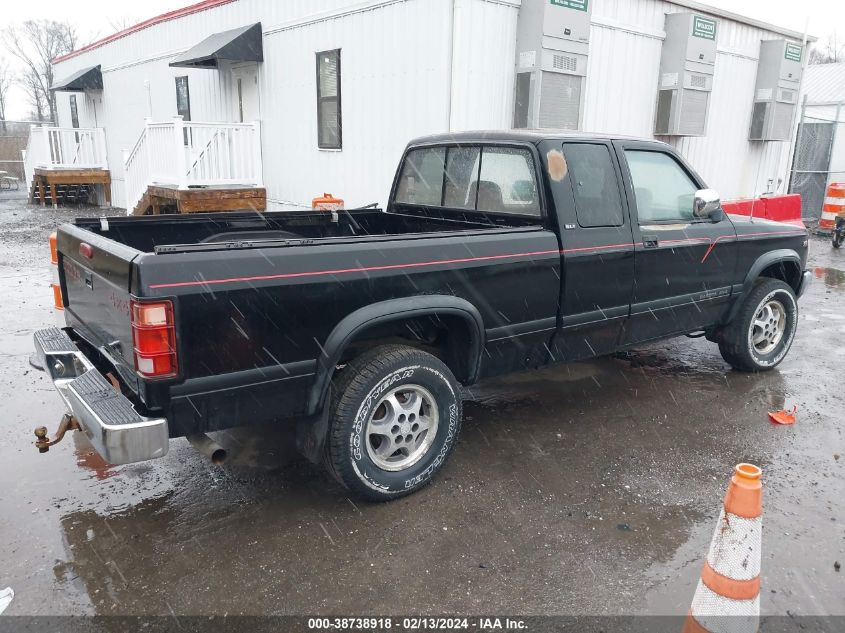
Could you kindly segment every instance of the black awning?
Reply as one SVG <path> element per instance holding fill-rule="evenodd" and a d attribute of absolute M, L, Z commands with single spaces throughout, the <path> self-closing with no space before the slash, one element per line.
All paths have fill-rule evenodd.
<path fill-rule="evenodd" d="M 173 67 L 208 68 L 217 68 L 220 60 L 235 62 L 263 62 L 262 30 L 260 22 L 255 24 L 214 34 L 203 40 L 185 52 L 177 56 L 169 65 Z"/>
<path fill-rule="evenodd" d="M 92 90 L 103 89 L 103 83 L 101 70 L 101 66 L 97 65 L 79 70 L 63 80 L 57 81 L 49 88 L 53 91 L 68 91 L 79 92 L 87 90 Z"/>

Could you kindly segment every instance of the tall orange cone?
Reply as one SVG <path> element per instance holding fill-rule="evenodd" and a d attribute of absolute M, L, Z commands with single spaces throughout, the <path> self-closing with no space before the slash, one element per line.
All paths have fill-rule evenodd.
<path fill-rule="evenodd" d="M 744 463 L 737 465 L 726 494 L 719 519 L 684 628 L 682 633 L 754 633 L 758 630 L 760 610 L 759 600 L 761 559 L 762 497 L 761 469 L 754 465 Z"/>

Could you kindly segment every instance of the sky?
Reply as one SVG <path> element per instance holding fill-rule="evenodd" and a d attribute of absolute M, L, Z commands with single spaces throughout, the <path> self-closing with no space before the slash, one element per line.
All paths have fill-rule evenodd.
<path fill-rule="evenodd" d="M 2 12 L 2 24 L 15 23 L 30 19 L 50 18 L 56 20 L 69 20 L 77 25 L 83 42 L 106 36 L 126 26 L 174 9 L 191 4 L 196 0 L 145 0 L 141 2 L 132 2 L 117 0 L 30 0 L 26 1 L 4 0 Z M 807 24 L 810 34 L 825 40 L 832 32 L 836 25 L 840 25 L 839 39 L 845 40 L 845 0 L 705 0 L 705 4 L 802 32 Z M 23 118 L 29 110 L 25 97 L 18 88 L 10 91 L 7 112 L 8 119 Z M 8 53 L 0 49 L 0 58 L 4 57 L 13 63 Z"/>

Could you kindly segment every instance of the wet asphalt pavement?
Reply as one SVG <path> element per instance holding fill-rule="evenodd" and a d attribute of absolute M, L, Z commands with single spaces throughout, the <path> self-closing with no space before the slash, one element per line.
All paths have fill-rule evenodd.
<path fill-rule="evenodd" d="M 845 614 L 845 573 L 834 570 L 834 561 L 845 562 L 845 390 L 845 251 L 835 252 L 821 239 L 811 240 L 811 264 L 818 278 L 802 300 L 799 331 L 791 353 L 778 370 L 758 376 L 731 372 L 712 343 L 684 338 L 645 347 L 624 358 L 608 358 L 508 377 L 471 389 L 461 441 L 440 476 L 420 493 L 389 504 L 367 504 L 350 498 L 324 472 L 296 457 L 290 432 L 270 428 L 217 434 L 234 455 L 227 467 L 213 467 L 183 440 L 172 441 L 169 456 L 151 463 L 108 467 L 78 433 L 42 456 L 32 447 L 32 428 L 45 423 L 53 432 L 64 409 L 50 382 L 28 364 L 33 330 L 53 324 L 47 239 L 50 228 L 74 216 L 99 213 L 96 209 L 43 210 L 25 205 L 22 194 L 0 194 L 0 451 L 0 588 L 11 585 L 16 595 L 6 614 L 190 615 L 494 613 L 537 614 L 684 614 L 688 609 L 733 464 L 749 460 L 764 468 L 764 522 L 761 606 L 764 614 Z M 798 423 L 791 428 L 768 423 L 766 411 L 798 406 Z"/>

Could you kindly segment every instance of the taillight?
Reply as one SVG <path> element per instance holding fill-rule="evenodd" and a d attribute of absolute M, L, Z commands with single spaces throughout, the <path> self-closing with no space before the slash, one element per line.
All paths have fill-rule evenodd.
<path fill-rule="evenodd" d="M 140 302 L 133 300 L 131 304 L 131 313 L 135 366 L 139 374 L 146 377 L 164 377 L 175 376 L 178 370 L 173 305 L 171 301 Z"/>

